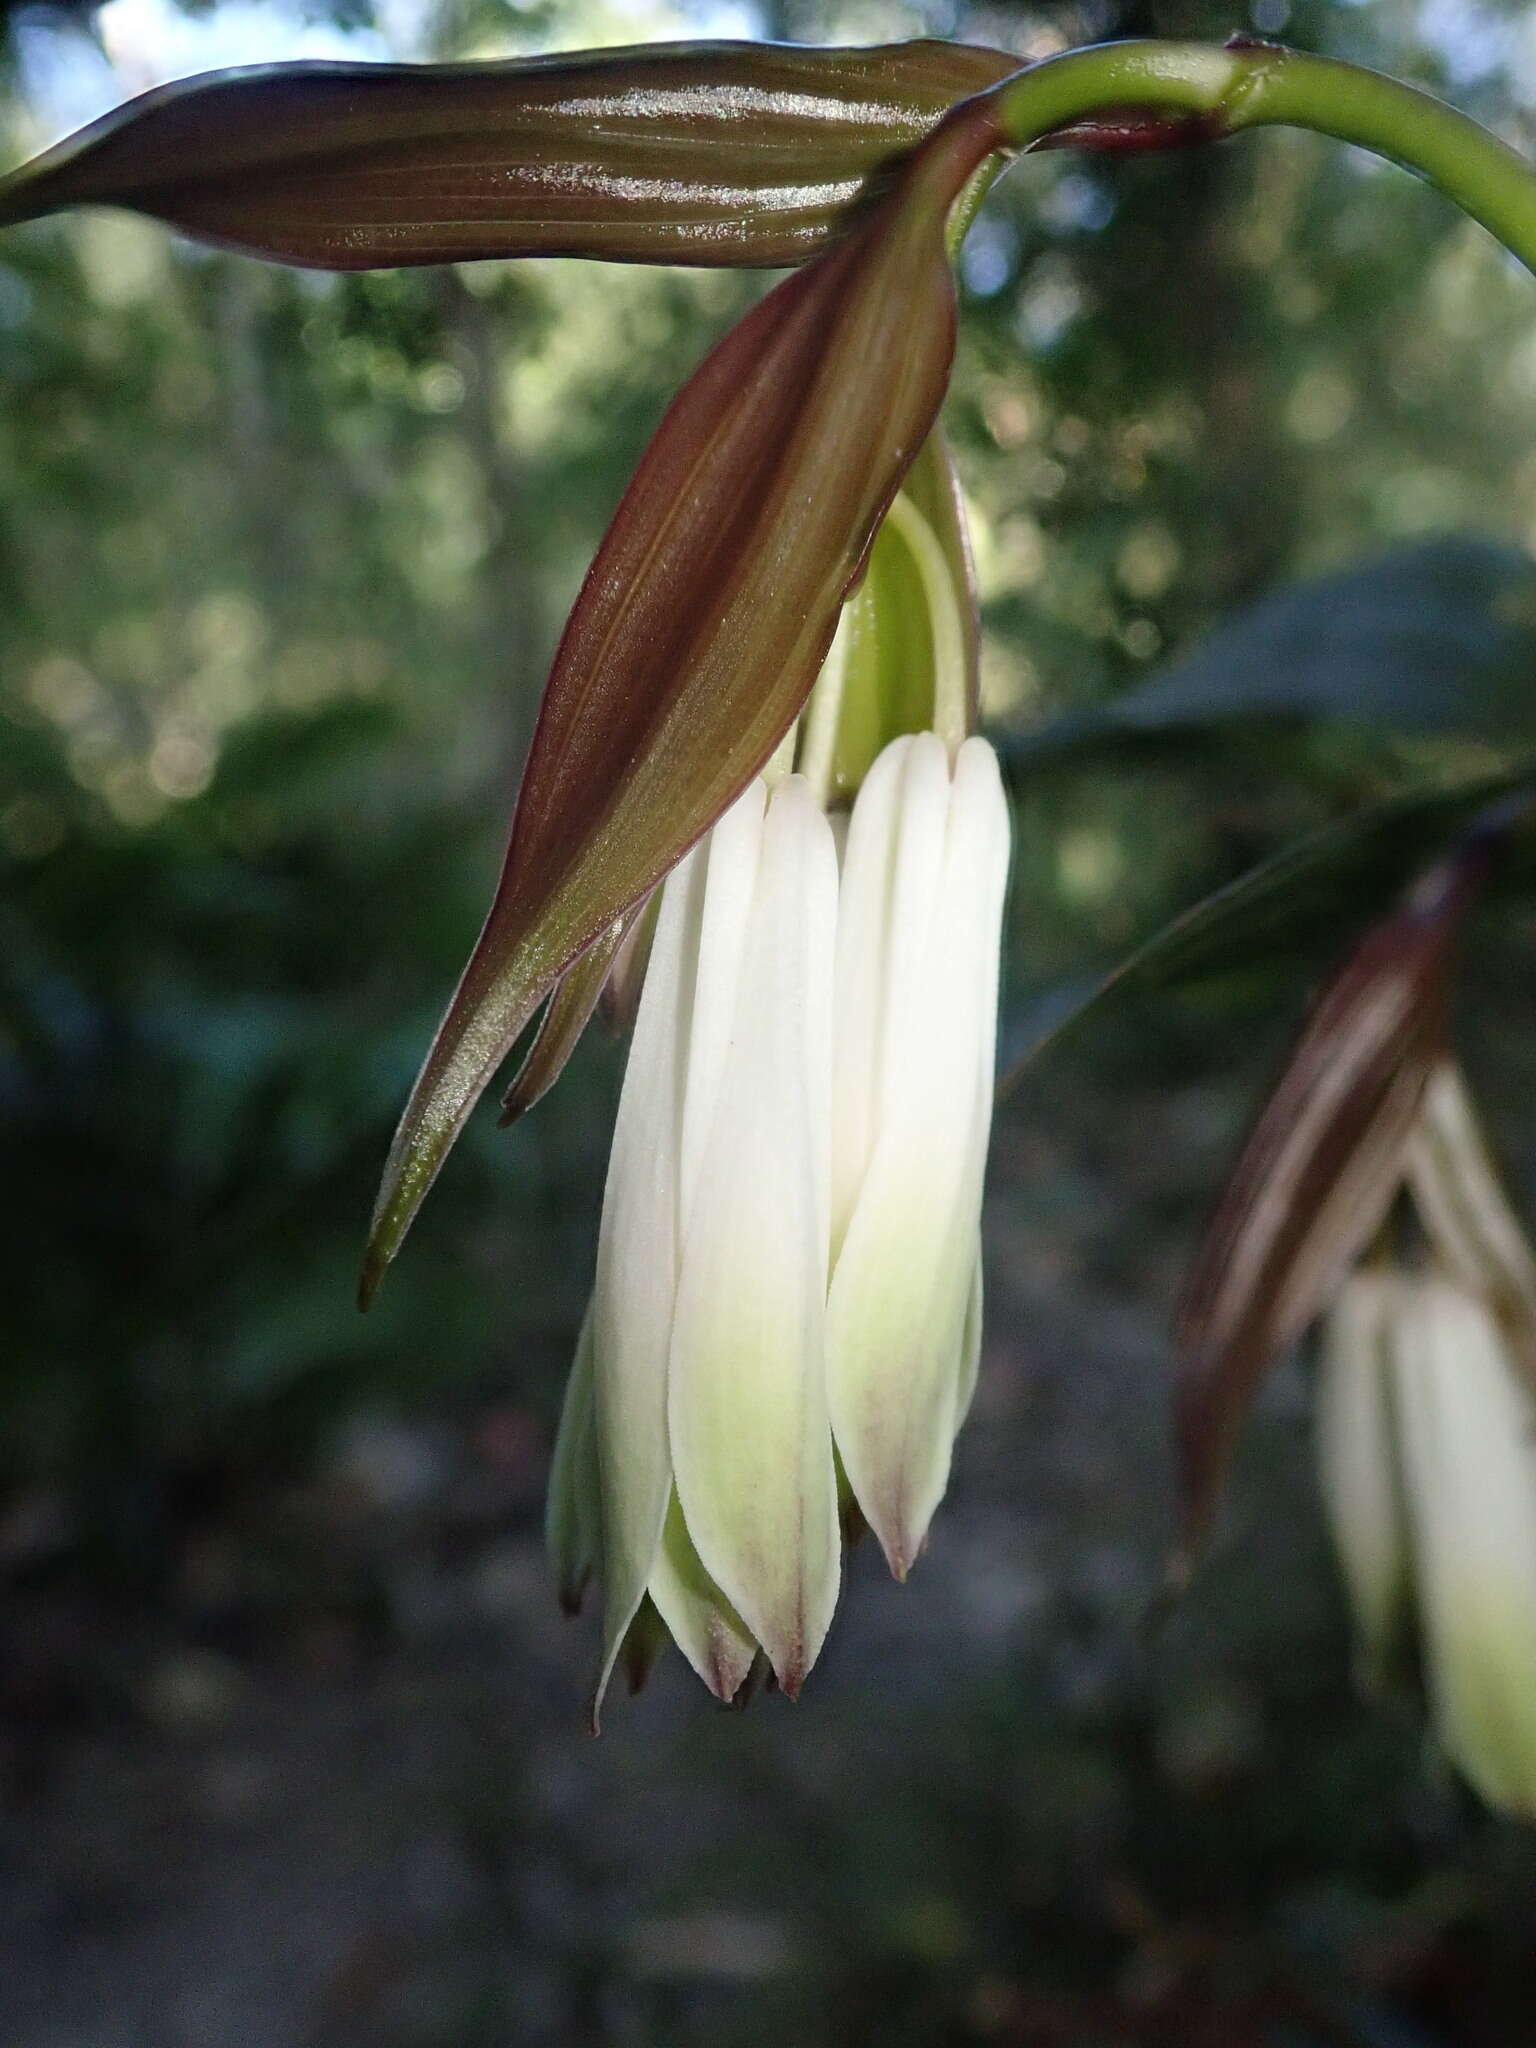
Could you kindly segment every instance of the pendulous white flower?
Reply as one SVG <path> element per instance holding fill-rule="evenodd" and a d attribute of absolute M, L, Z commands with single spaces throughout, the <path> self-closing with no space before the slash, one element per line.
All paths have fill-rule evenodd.
<path fill-rule="evenodd" d="M 1362 1271 L 1348 1282 L 1326 1325 L 1318 1442 L 1325 1500 L 1370 1665 L 1379 1675 L 1415 1622 L 1436 1730 L 1445 1752 L 1487 1801 L 1512 1812 L 1536 1818 L 1536 1400 L 1498 1314 L 1484 1296 L 1450 1274 L 1431 1269 Z"/>
<path fill-rule="evenodd" d="M 1316 1443 L 1321 1496 L 1354 1616 L 1359 1648 L 1359 1675 L 1366 1689 L 1377 1690 L 1389 1682 L 1412 1624 L 1412 1561 L 1403 1478 L 1394 1361 L 1404 1276 L 1394 1268 L 1371 1265 L 1349 1276 L 1321 1325 L 1316 1403 Z"/>
<path fill-rule="evenodd" d="M 932 732 L 896 739 L 879 755 L 855 802 L 847 833 L 839 908 L 833 1104 L 831 1285 L 827 1321 L 827 1385 L 834 1437 L 851 1490 L 898 1579 L 910 1570 L 947 1482 L 953 1441 L 973 1391 L 980 1317 L 979 1220 L 993 1092 L 1000 924 L 1009 853 L 1009 815 L 994 753 L 983 739 L 966 739 L 951 766 L 946 748 Z"/>
<path fill-rule="evenodd" d="M 601 1690 L 642 1599 L 648 1595 L 689 1660 L 720 1697 L 731 1697 L 744 1681 L 760 1642 L 784 1689 L 794 1692 L 821 1645 L 836 1598 L 839 1567 L 835 1485 L 823 1377 L 832 976 L 837 892 L 836 854 L 830 825 L 800 777 L 787 777 L 771 795 L 756 781 L 666 882 L 617 1117 L 605 1196 L 591 1314 L 592 1403 L 605 1609 Z"/>
<path fill-rule="evenodd" d="M 933 732 L 896 738 L 879 754 L 853 805 L 840 860 L 834 827 L 801 775 L 753 784 L 665 883 L 616 1122 L 591 1305 L 574 1362 L 551 1483 L 547 1530 L 564 1601 L 574 1607 L 594 1572 L 602 1578 L 605 1611 L 599 1697 L 630 1633 L 654 1612 L 716 1695 L 734 1697 L 761 1650 L 783 1690 L 795 1694 L 821 1648 L 840 1589 L 839 1472 L 899 1577 L 911 1566 L 947 1479 L 952 1443 L 974 1387 L 980 1332 L 979 1211 L 993 1088 L 999 935 L 1009 847 L 1009 816 L 993 751 L 975 738 L 950 751 Z"/>

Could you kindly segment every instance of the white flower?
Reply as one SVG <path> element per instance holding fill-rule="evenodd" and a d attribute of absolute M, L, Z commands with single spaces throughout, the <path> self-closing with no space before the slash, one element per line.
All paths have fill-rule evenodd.
<path fill-rule="evenodd" d="M 841 1559 L 835 1443 L 849 1487 L 899 1576 L 911 1565 L 946 1481 L 953 1437 L 971 1397 L 979 1342 L 979 1208 L 992 1096 L 999 928 L 1008 854 L 1008 814 L 992 750 L 973 738 L 955 756 L 929 732 L 893 741 L 872 767 L 849 820 L 840 879 L 835 831 L 801 776 L 754 784 L 665 883 L 616 1122 L 591 1306 L 573 1369 L 551 1483 L 548 1533 L 568 1605 L 597 1570 L 606 1602 L 599 1697 L 630 1630 L 654 1608 L 699 1675 L 724 1699 L 743 1686 L 760 1646 L 783 1689 L 793 1695 L 819 1652 L 837 1599 Z"/>
<path fill-rule="evenodd" d="M 899 1579 L 914 1561 L 947 1481 L 952 1443 L 973 1391 L 980 1328 L 979 1218 L 993 1091 L 1000 921 L 1009 850 L 1009 816 L 994 753 L 982 739 L 966 740 L 952 769 L 941 741 L 926 733 L 894 741 L 880 754 L 858 796 L 848 830 L 839 907 L 832 1161 L 832 1276 L 827 1329 L 827 1384 L 834 1436 L 852 1491 Z"/>
<path fill-rule="evenodd" d="M 1412 1613 L 1412 1565 L 1395 1398 L 1395 1344 L 1402 1289 L 1411 1283 L 1395 1269 L 1363 1268 L 1348 1278 L 1322 1325 L 1316 1407 L 1316 1439 L 1321 1493 L 1359 1634 L 1361 1677 L 1372 1690 L 1384 1684 L 1398 1661 Z"/>
<path fill-rule="evenodd" d="M 1330 1316 L 1325 1339 L 1319 1446 L 1326 1503 L 1370 1665 L 1379 1673 L 1416 1618 L 1436 1730 L 1444 1750 L 1489 1803 L 1536 1818 L 1536 1400 L 1497 1313 L 1484 1296 L 1444 1272 L 1366 1271 L 1351 1278 Z"/>
<path fill-rule="evenodd" d="M 615 1126 L 591 1310 L 594 1425 L 601 1503 L 605 1678 L 641 1600 L 648 1592 L 680 1647 L 718 1695 L 729 1698 L 744 1680 L 759 1641 L 785 1689 L 793 1692 L 820 1648 L 837 1595 L 839 1560 L 835 1485 L 823 1379 L 832 975 L 838 873 L 831 827 L 799 778 L 787 778 L 771 796 L 756 782 L 667 881 Z"/>

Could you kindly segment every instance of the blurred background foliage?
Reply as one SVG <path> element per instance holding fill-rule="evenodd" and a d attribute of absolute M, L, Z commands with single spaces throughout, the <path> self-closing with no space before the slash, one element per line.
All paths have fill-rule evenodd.
<path fill-rule="evenodd" d="M 791 1729 L 718 1720 L 678 1686 L 597 1765 L 576 1737 L 582 1648 L 544 1642 L 536 1526 L 546 1440 L 589 1269 L 618 1050 L 598 1039 L 512 1138 L 476 1118 L 371 1318 L 353 1312 L 352 1274 L 388 1131 L 487 902 L 539 683 L 580 574 L 665 398 L 758 281 L 547 262 L 333 278 L 265 268 L 106 214 L 12 230 L 0 245 L 0 1269 L 5 1399 L 0 1441 L 0 1688 L 14 1773 L 46 1850 L 0 1867 L 0 1927 L 30 1959 L 20 2042 L 437 2041 L 873 2042 L 1522 2044 L 1531 2038 L 1534 1856 L 1426 1766 L 1411 1723 L 1357 1705 L 1307 1482 L 1301 1397 L 1283 1386 L 1255 1439 L 1229 1543 L 1179 1619 L 1140 1633 L 1166 1530 L 1160 1323 L 1189 1238 L 1320 960 L 1382 899 L 1403 859 L 1343 861 L 1267 935 L 1132 1003 L 1102 1007 L 1019 1083 L 1000 1129 L 992 1211 L 992 1329 L 977 1446 L 905 1620 L 866 1574 L 849 1595 L 876 1616 Z M 1012 755 L 1018 839 L 1008 971 L 1011 1039 L 1027 1045 L 1173 914 L 1295 840 L 1374 804 L 1505 772 L 1533 748 L 1536 334 L 1530 280 L 1426 188 L 1317 138 L 1268 132 L 1223 149 L 1109 162 L 1054 155 L 1016 167 L 967 243 L 961 360 L 947 416 L 971 501 L 985 610 L 985 708 Z M 23 5 L 4 9 L 0 142 L 13 162 L 143 87 L 213 65 L 310 55 L 455 59 L 704 33 L 852 42 L 943 33 L 1036 55 L 1115 34 L 1272 34 L 1428 84 L 1536 152 L 1536 18 L 1513 0 L 1075 0 L 1075 5 L 415 0 Z M 1462 1001 L 1467 1046 L 1517 1178 L 1536 1175 L 1531 1012 L 1536 923 L 1515 891 L 1476 927 Z M 338 1875 L 300 1933 L 280 1918 L 242 1978 L 227 1930 L 289 1867 L 261 1830 L 303 1837 L 312 1785 Z M 422 1777 L 433 1912 L 377 1897 L 389 1785 L 419 1713 L 435 1727 Z M 180 1969 L 123 1904 L 178 1814 Z M 189 1788 L 204 1769 L 247 1833 L 207 1848 Z M 274 1806 L 247 1813 L 229 1744 L 276 1760 Z"/>

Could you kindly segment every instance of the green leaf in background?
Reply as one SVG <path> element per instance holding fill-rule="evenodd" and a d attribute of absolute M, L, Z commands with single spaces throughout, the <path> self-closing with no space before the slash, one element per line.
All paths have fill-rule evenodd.
<path fill-rule="evenodd" d="M 1275 717 L 1357 721 L 1406 732 L 1459 735 L 1515 752 L 1536 741 L 1536 566 L 1524 551 L 1473 535 L 1448 535 L 1395 549 L 1362 566 L 1279 591 L 1212 635 L 1194 654 L 1103 706 L 1052 722 L 1013 743 L 1013 758 L 1024 761 L 1134 733 L 1158 733 L 1232 719 Z"/>
<path fill-rule="evenodd" d="M 1297 842 L 1195 905 L 1156 933 L 1098 982 L 1053 991 L 1027 1008 L 1004 1032 L 1002 1094 L 1047 1047 L 1111 998 L 1161 990 L 1315 957 L 1386 906 L 1407 882 L 1500 799 L 1536 787 L 1536 756 L 1528 756 L 1508 771 L 1399 794 Z M 1536 887 L 1536 839 L 1528 833 L 1512 852 L 1489 896 Z"/>

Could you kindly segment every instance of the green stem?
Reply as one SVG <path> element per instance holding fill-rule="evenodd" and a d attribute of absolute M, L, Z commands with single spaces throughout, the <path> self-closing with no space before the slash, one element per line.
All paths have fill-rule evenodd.
<path fill-rule="evenodd" d="M 995 89 L 993 108 L 1010 147 L 1025 148 L 1066 124 L 1106 110 L 1142 110 L 1193 117 L 1200 133 L 1213 139 L 1263 125 L 1289 125 L 1312 129 L 1379 153 L 1423 177 L 1461 207 L 1536 272 L 1536 172 L 1521 156 L 1470 119 L 1429 95 L 1367 69 L 1262 44 L 1228 47 L 1148 41 L 1102 45 L 1048 60 Z"/>

